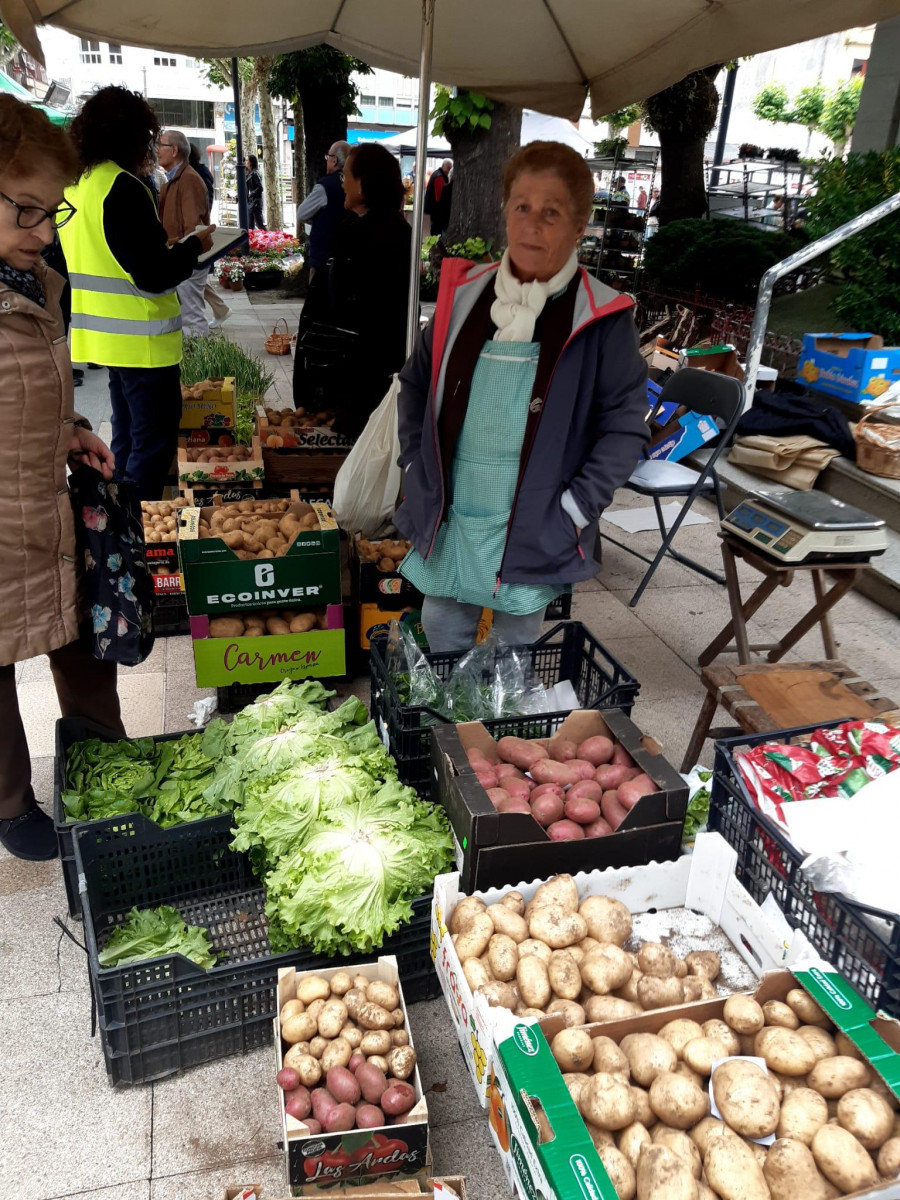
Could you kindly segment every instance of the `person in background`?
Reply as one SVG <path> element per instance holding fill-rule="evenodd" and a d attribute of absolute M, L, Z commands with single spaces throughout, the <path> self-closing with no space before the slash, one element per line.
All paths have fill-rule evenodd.
<path fill-rule="evenodd" d="M 641 186 L 636 203 L 636 207 L 641 211 L 646 209 L 648 200 L 648 196 L 645 188 Z"/>
<path fill-rule="evenodd" d="M 397 529 L 414 544 L 400 572 L 425 594 L 421 618 L 432 652 L 465 651 L 474 645 L 482 608 L 493 609 L 496 633 L 507 644 L 530 644 L 538 637 L 546 605 L 576 582 L 598 574 L 593 548 L 598 521 L 617 488 L 627 480 L 648 438 L 645 363 L 640 354 L 631 298 L 614 292 L 578 267 L 576 248 L 591 211 L 594 183 L 587 163 L 571 148 L 555 142 L 534 142 L 519 150 L 505 166 L 503 188 L 507 249 L 500 264 L 488 266 L 444 258 L 436 311 L 400 374 L 398 421 L 406 497 L 394 516 Z"/>
<path fill-rule="evenodd" d="M 257 156 L 253 154 L 247 154 L 244 163 L 246 174 L 246 179 L 248 214 L 248 223 L 250 230 L 255 228 L 265 231 L 266 227 L 263 215 L 263 185 L 259 169 Z"/>
<path fill-rule="evenodd" d="M 203 299 L 213 311 L 214 317 L 208 324 L 209 331 L 218 331 L 231 315 L 232 310 L 221 298 L 212 286 L 210 280 L 213 268 L 209 268 L 203 290 Z M 202 161 L 199 151 L 194 143 L 190 143 L 190 150 L 188 162 L 191 167 L 203 180 L 206 186 L 211 214 L 215 195 L 214 179 L 209 167 Z"/>
<path fill-rule="evenodd" d="M 658 217 L 660 201 L 660 188 L 652 188 L 650 193 L 648 215 L 650 217 Z"/>
<path fill-rule="evenodd" d="M 4 431 L 0 493 L 0 696 L 4 722 L 0 745 L 0 842 L 10 854 L 25 860 L 46 860 L 57 856 L 57 842 L 53 822 L 37 805 L 31 781 L 31 761 L 17 699 L 15 663 L 47 654 L 62 715 L 91 719 L 125 738 L 117 693 L 115 663 L 96 660 L 79 644 L 76 546 L 73 513 L 66 482 L 66 465 L 92 465 L 109 481 L 115 465 L 112 454 L 73 407 L 71 366 L 59 303 L 64 281 L 42 259 L 42 251 L 53 243 L 57 230 L 76 216 L 65 198 L 64 189 L 79 176 L 78 158 L 65 132 L 52 125 L 44 113 L 5 94 L 0 97 L 0 416 Z"/>
<path fill-rule="evenodd" d="M 209 208 L 211 212 L 214 201 L 214 180 L 211 172 L 209 168 L 202 160 L 199 151 L 194 143 L 189 143 L 189 149 L 188 164 L 204 181 L 207 191 L 209 202 Z"/>
<path fill-rule="evenodd" d="M 194 273 L 200 252 L 211 247 L 211 227 L 170 247 L 149 190 L 138 177 L 159 131 L 158 119 L 141 94 L 113 85 L 90 95 L 71 125 L 71 135 L 82 166 L 78 184 L 67 189 L 66 198 L 78 211 L 61 229 L 60 237 L 72 288 L 71 338 L 73 359 L 108 366 L 112 409 L 112 446 L 119 478 L 128 481 L 141 499 L 159 499 L 174 456 L 181 413 L 180 365 L 182 354 L 181 312 L 176 287 Z"/>
<path fill-rule="evenodd" d="M 623 206 L 630 206 L 630 196 L 626 187 L 626 181 L 624 177 L 618 176 L 614 182 L 609 198 L 610 205 Z"/>
<path fill-rule="evenodd" d="M 356 217 L 340 226 L 335 245 L 330 280 L 333 325 L 357 333 L 355 348 L 342 380 L 346 403 L 338 413 L 335 429 L 355 438 L 390 387 L 392 375 L 401 369 L 406 357 L 406 333 L 412 229 L 403 214 L 404 190 L 398 161 L 387 149 L 373 142 L 351 148 L 342 173 L 346 209 Z"/>
<path fill-rule="evenodd" d="M 189 164 L 190 144 L 181 130 L 167 129 L 161 132 L 156 144 L 160 163 L 168 178 L 160 193 L 159 202 L 159 215 L 167 234 L 170 246 L 180 241 L 199 227 L 208 227 L 210 223 L 210 207 L 207 187 L 203 179 Z M 183 330 L 188 336 L 209 336 L 209 327 L 205 315 L 204 292 L 208 282 L 209 265 L 203 264 L 193 271 L 190 277 L 179 285 L 177 290 L 181 305 Z"/>
<path fill-rule="evenodd" d="M 424 200 L 424 236 L 439 236 L 449 227 L 452 199 L 451 173 L 453 164 L 449 159 L 443 161 L 440 168 L 433 172 L 427 184 Z"/>

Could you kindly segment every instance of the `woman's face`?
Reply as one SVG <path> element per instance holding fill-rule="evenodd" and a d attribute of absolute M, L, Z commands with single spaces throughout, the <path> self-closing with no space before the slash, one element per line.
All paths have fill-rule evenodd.
<path fill-rule="evenodd" d="M 585 222 L 578 222 L 574 216 L 569 192 L 561 178 L 553 172 L 523 173 L 514 180 L 505 209 L 508 248 L 513 271 L 522 282 L 550 279 L 565 265 L 585 228 Z"/>
<path fill-rule="evenodd" d="M 345 163 L 342 174 L 342 185 L 345 195 L 345 208 L 353 212 L 364 213 L 366 210 L 361 182 L 354 174 L 352 168 L 352 158 Z"/>
<path fill-rule="evenodd" d="M 13 268 L 20 270 L 32 270 L 40 259 L 43 248 L 54 241 L 55 227 L 47 218 L 32 228 L 23 228 L 17 224 L 18 210 L 11 201 L 23 206 L 33 206 L 53 212 L 64 200 L 64 185 L 53 173 L 40 171 L 24 177 L 0 176 L 0 258 Z"/>

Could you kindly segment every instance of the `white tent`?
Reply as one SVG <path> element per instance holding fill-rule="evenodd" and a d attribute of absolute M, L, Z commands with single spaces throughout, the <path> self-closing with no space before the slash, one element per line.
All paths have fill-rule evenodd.
<path fill-rule="evenodd" d="M 556 141 L 565 143 L 587 158 L 595 154 L 594 144 L 582 136 L 569 121 L 526 109 L 523 113 L 520 144 L 524 146 L 535 141 Z M 416 127 L 411 128 L 378 140 L 379 144 L 394 152 L 402 154 L 414 154 L 416 150 Z M 452 156 L 451 144 L 444 138 L 431 132 L 427 140 L 427 157 L 440 158 Z"/>

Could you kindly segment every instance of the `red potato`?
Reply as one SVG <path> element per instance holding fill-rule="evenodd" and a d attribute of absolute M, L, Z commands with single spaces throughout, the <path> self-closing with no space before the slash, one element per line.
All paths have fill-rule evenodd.
<path fill-rule="evenodd" d="M 353 1129 L 356 1123 L 356 1110 L 354 1106 L 348 1103 L 341 1103 L 334 1106 L 327 1114 L 324 1124 L 325 1133 L 346 1132 Z"/>
<path fill-rule="evenodd" d="M 357 1051 L 351 1057 L 348 1064 L 348 1070 L 354 1073 L 360 1065 L 366 1062 L 365 1056 Z"/>
<path fill-rule="evenodd" d="M 321 1122 L 324 1127 L 326 1125 L 328 1113 L 337 1105 L 337 1101 L 326 1088 L 320 1087 L 313 1090 L 311 1094 L 311 1099 L 312 1109 L 315 1119 Z"/>
<path fill-rule="evenodd" d="M 587 825 L 601 817 L 601 809 L 599 803 L 590 799 L 567 799 L 564 808 L 566 818 L 580 825 Z"/>
<path fill-rule="evenodd" d="M 309 1090 L 301 1085 L 285 1095 L 285 1111 L 291 1116 L 300 1121 L 305 1120 L 311 1110 L 311 1100 Z"/>
<path fill-rule="evenodd" d="M 326 1074 L 326 1083 L 327 1089 L 339 1103 L 355 1105 L 359 1102 L 361 1093 L 359 1082 L 349 1069 L 342 1067 L 331 1067 Z"/>
<path fill-rule="evenodd" d="M 531 774 L 537 784 L 555 783 L 563 787 L 573 785 L 581 780 L 581 774 L 579 770 L 572 768 L 571 763 L 559 763 L 549 759 L 540 759 L 532 765 Z"/>
<path fill-rule="evenodd" d="M 613 831 L 608 822 L 601 817 L 584 827 L 585 838 L 603 837 L 610 835 Z"/>
<path fill-rule="evenodd" d="M 585 740 L 577 748 L 577 757 L 592 763 L 594 767 L 610 762 L 613 756 L 614 744 L 611 739 L 603 735 L 596 735 Z"/>
<path fill-rule="evenodd" d="M 502 779 L 507 778 L 517 779 L 525 781 L 527 778 L 519 769 L 511 764 L 505 763 L 499 763 L 496 767 L 496 773 L 502 787 Z"/>
<path fill-rule="evenodd" d="M 500 786 L 500 781 L 496 771 L 489 768 L 481 768 L 476 771 L 476 775 L 481 785 L 487 790 Z"/>
<path fill-rule="evenodd" d="M 513 765 L 524 771 L 529 771 L 535 762 L 548 758 L 547 750 L 539 743 L 512 736 L 504 736 L 497 744 L 497 749 L 500 756 L 504 761 Z"/>
<path fill-rule="evenodd" d="M 560 800 L 564 800 L 565 794 L 564 790 L 560 785 L 551 783 L 549 784 L 542 784 L 535 787 L 530 796 L 532 804 L 543 796 L 551 794 L 558 796 Z"/>
<path fill-rule="evenodd" d="M 617 790 L 617 800 L 625 809 L 630 810 L 641 797 L 655 793 L 659 790 L 650 778 L 645 774 L 641 774 L 636 777 L 621 784 Z"/>
<path fill-rule="evenodd" d="M 595 801 L 599 804 L 602 797 L 603 790 L 598 783 L 593 780 L 582 780 L 568 789 L 566 796 L 567 801 L 573 800 L 586 799 Z"/>
<path fill-rule="evenodd" d="M 532 798 L 531 805 L 531 812 L 536 821 L 545 828 L 563 818 L 564 812 L 564 803 L 562 795 L 555 792 L 546 792 L 536 799 Z"/>
<path fill-rule="evenodd" d="M 573 741 L 559 737 L 552 737 L 547 746 L 549 757 L 555 761 L 560 762 L 566 762 L 576 757 L 576 745 Z"/>
<path fill-rule="evenodd" d="M 614 764 L 629 767 L 633 767 L 636 765 L 630 755 L 620 743 L 615 743 L 612 757 L 610 761 Z"/>
<path fill-rule="evenodd" d="M 580 840 L 586 837 L 582 826 L 568 819 L 564 819 L 553 823 L 547 829 L 547 833 L 552 841 L 557 841 Z"/>
<path fill-rule="evenodd" d="M 386 1114 L 392 1116 L 402 1115 L 410 1110 L 415 1105 L 415 1091 L 411 1085 L 403 1081 L 392 1079 L 388 1081 L 388 1086 L 381 1098 L 381 1107 Z"/>
<path fill-rule="evenodd" d="M 568 762 L 569 768 L 579 773 L 582 780 L 593 780 L 596 768 L 589 762 L 585 760 L 576 758 Z"/>
<path fill-rule="evenodd" d="M 284 1067 L 276 1074 L 276 1081 L 281 1088 L 286 1091 L 292 1091 L 300 1085 L 300 1078 L 298 1072 L 292 1068 Z"/>
<path fill-rule="evenodd" d="M 322 1124 L 316 1119 L 307 1117 L 304 1122 L 310 1134 L 320 1135 L 322 1132 Z"/>
<path fill-rule="evenodd" d="M 387 1080 L 385 1074 L 379 1067 L 367 1062 L 358 1068 L 355 1074 L 361 1089 L 361 1093 L 366 1102 L 373 1104 L 380 1104 L 381 1097 L 387 1086 Z"/>
<path fill-rule="evenodd" d="M 511 798 L 509 794 L 505 789 L 498 788 L 487 789 L 487 794 L 493 806 L 499 810 L 501 803 L 507 801 Z"/>
<path fill-rule="evenodd" d="M 510 796 L 505 800 L 501 801 L 497 807 L 499 812 L 504 813 L 509 813 L 513 812 L 531 814 L 531 808 L 527 799 L 516 796 Z"/>
<path fill-rule="evenodd" d="M 593 778 L 603 790 L 614 790 L 628 778 L 629 769 L 623 764 L 606 764 L 598 767 Z"/>
<path fill-rule="evenodd" d="M 510 796 L 527 801 L 535 785 L 525 780 L 520 780 L 508 777 L 503 782 L 503 787 Z"/>
<path fill-rule="evenodd" d="M 470 764 L 473 768 L 477 770 L 483 767 L 490 767 L 494 765 L 480 748 L 474 747 L 467 751 L 467 757 Z"/>
<path fill-rule="evenodd" d="M 601 808 L 603 817 L 608 823 L 612 830 L 616 830 L 627 815 L 627 810 L 620 804 L 616 791 L 608 791 L 603 794 L 601 802 Z"/>
<path fill-rule="evenodd" d="M 385 1123 L 385 1117 L 383 1111 L 377 1106 L 369 1104 L 363 1104 L 358 1107 L 356 1111 L 356 1121 L 357 1127 L 361 1129 L 368 1128 L 377 1128 L 382 1127 Z"/>

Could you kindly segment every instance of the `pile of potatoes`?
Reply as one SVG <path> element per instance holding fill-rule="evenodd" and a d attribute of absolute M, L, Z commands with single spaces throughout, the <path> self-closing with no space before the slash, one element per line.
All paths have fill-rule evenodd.
<path fill-rule="evenodd" d="M 336 415 L 333 410 L 323 410 L 312 414 L 302 407 L 295 409 L 277 409 L 266 406 L 265 411 L 267 425 L 276 429 L 277 433 L 266 433 L 261 427 L 261 432 L 265 433 L 264 443 L 268 448 L 293 447 L 298 444 L 296 437 L 289 431 L 293 429 L 305 429 L 314 428 L 329 429 L 333 427 Z"/>
<path fill-rule="evenodd" d="M 518 1015 L 539 1018 L 552 1013 L 562 1014 L 569 1028 L 592 1022 L 617 1020 L 687 1001 L 717 998 L 714 982 L 720 972 L 720 957 L 712 950 L 689 952 L 682 961 L 662 943 L 646 942 L 634 953 L 622 949 L 632 934 L 632 915 L 624 904 L 615 899 L 594 895 L 580 901 L 574 878 L 564 873 L 541 885 L 527 905 L 519 892 L 509 891 L 499 902 L 489 905 L 475 897 L 465 897 L 452 912 L 448 926 L 469 987 L 485 996 L 489 1004 L 508 1008 Z"/>
<path fill-rule="evenodd" d="M 279 635 L 308 633 L 316 629 L 327 629 L 327 615 L 324 606 L 307 611 L 287 610 L 267 610 L 245 614 L 240 613 L 230 617 L 209 618 L 209 637 L 258 637 L 268 635 Z"/>
<path fill-rule="evenodd" d="M 189 447 L 183 450 L 184 456 L 183 461 L 202 463 L 214 465 L 245 462 L 251 460 L 254 452 L 252 447 L 240 445 L 229 445 L 221 441 L 218 445 L 200 448 L 196 447 Z"/>
<path fill-rule="evenodd" d="M 411 548 L 411 542 L 404 539 L 392 539 L 370 540 L 360 537 L 356 543 L 358 557 L 363 561 L 374 563 L 382 573 L 394 573 Z"/>
<path fill-rule="evenodd" d="M 141 501 L 141 508 L 145 542 L 149 543 L 172 542 L 177 539 L 178 516 L 180 509 L 185 506 L 185 501 L 181 499 L 170 502 L 162 501 Z"/>
<path fill-rule="evenodd" d="M 635 1032 L 617 1042 L 590 1029 L 563 1029 L 550 1046 L 620 1200 L 826 1200 L 831 1200 L 900 1176 L 900 1123 L 897 1099 L 864 1061 L 853 1043 L 835 1028 L 805 991 L 795 987 L 784 998 L 761 1004 L 747 995 L 734 995 L 725 1000 L 722 1017 L 699 1023 L 686 1014 L 664 1023 L 657 1032 Z M 721 1119 L 710 1115 L 709 1076 Z M 738 1055 L 751 1055 L 765 1060 L 764 1068 Z"/>
<path fill-rule="evenodd" d="M 207 391 L 220 389 L 224 382 L 224 378 L 212 379 L 207 378 L 192 385 L 181 384 L 182 401 L 189 399 L 196 400 L 202 399 Z"/>
<path fill-rule="evenodd" d="M 295 999 L 288 1000 L 280 1010 L 281 1038 L 288 1048 L 284 1054 L 283 1065 L 276 1078 L 284 1094 L 285 1112 L 308 1125 L 311 1133 L 332 1133 L 404 1123 L 416 1102 L 415 1087 L 407 1081 L 414 1075 L 417 1059 L 407 1031 L 398 988 L 392 984 L 339 970 L 328 980 L 314 974 L 298 978 Z"/>
<path fill-rule="evenodd" d="M 319 529 L 319 521 L 314 508 L 305 501 L 247 501 L 202 508 L 198 533 L 200 538 L 219 538 L 242 560 L 271 558 L 284 555 L 300 533 Z"/>

